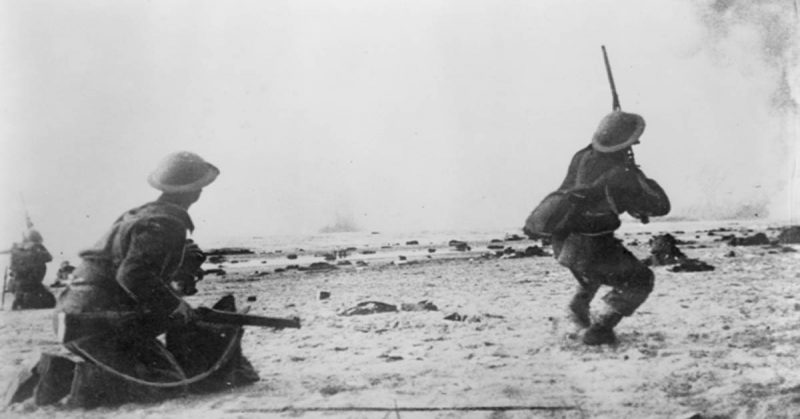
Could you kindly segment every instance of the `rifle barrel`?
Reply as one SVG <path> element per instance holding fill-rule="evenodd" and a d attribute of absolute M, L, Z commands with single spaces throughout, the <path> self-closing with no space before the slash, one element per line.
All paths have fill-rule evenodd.
<path fill-rule="evenodd" d="M 621 109 L 621 107 L 616 89 L 614 80 L 607 53 L 604 44 L 601 47 L 603 53 L 605 66 L 613 98 L 612 109 L 616 111 Z"/>

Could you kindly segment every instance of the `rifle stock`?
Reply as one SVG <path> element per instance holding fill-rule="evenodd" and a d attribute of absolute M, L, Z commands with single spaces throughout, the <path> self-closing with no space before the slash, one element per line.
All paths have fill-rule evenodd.
<path fill-rule="evenodd" d="M 163 327 L 163 320 L 160 321 L 150 314 L 132 311 L 103 311 L 99 312 L 71 313 L 58 312 L 54 320 L 58 340 L 63 343 L 69 342 L 78 338 L 102 331 L 115 330 L 120 332 L 133 329 L 144 330 L 158 330 Z M 194 322 L 201 325 L 222 326 L 253 326 L 268 327 L 277 329 L 292 328 L 301 328 L 300 320 L 296 318 L 277 318 L 251 315 L 217 310 L 204 307 L 200 307 L 194 310 L 195 318 Z"/>

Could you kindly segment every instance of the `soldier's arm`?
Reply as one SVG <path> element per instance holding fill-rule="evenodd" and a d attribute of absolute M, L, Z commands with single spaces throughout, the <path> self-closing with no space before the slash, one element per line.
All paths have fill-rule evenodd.
<path fill-rule="evenodd" d="M 42 263 L 47 263 L 52 261 L 53 260 L 52 256 L 49 252 L 44 246 L 40 244 L 40 245 L 37 246 L 37 252 L 39 259 Z"/>
<path fill-rule="evenodd" d="M 166 316 L 178 307 L 183 300 L 174 293 L 167 283 L 168 277 L 173 273 L 168 270 L 175 269 L 182 255 L 186 234 L 183 226 L 178 222 L 167 219 L 150 219 L 142 222 L 133 227 L 126 248 L 125 257 L 117 270 L 116 277 L 117 282 L 136 300 L 140 307 L 162 316 Z"/>
<path fill-rule="evenodd" d="M 621 203 L 621 210 L 626 211 L 634 217 L 644 220 L 651 216 L 662 216 L 668 214 L 671 208 L 670 202 L 666 194 L 659 184 L 645 175 L 639 168 L 629 170 L 628 175 L 625 179 L 613 193 L 614 199 Z"/>
<path fill-rule="evenodd" d="M 637 175 L 637 180 L 641 190 L 641 204 L 638 209 L 650 216 L 663 216 L 669 213 L 671 209 L 671 205 L 668 196 L 657 182 L 647 177 L 640 170 Z"/>

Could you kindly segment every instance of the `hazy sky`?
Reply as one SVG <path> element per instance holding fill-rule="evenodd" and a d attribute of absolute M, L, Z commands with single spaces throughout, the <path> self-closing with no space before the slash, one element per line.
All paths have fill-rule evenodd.
<path fill-rule="evenodd" d="M 673 215 L 706 218 L 749 216 L 787 218 L 798 203 L 798 87 L 797 6 L 795 0 L 750 1 L 433 1 L 124 1 L 22 0 L 0 2 L 0 122 L 2 213 L 0 241 L 10 244 L 22 232 L 24 216 L 19 194 L 23 192 L 29 213 L 58 259 L 92 244 L 121 212 L 157 197 L 144 179 L 166 153 L 179 150 L 195 151 L 220 168 L 221 175 L 191 210 L 201 238 L 316 232 L 341 213 L 366 230 L 480 229 L 519 227 L 534 205 L 561 182 L 572 154 L 586 144 L 611 103 L 599 45 L 608 48 L 624 110 L 642 114 L 648 123 L 636 156 L 646 173 L 660 182 L 673 200 Z"/>

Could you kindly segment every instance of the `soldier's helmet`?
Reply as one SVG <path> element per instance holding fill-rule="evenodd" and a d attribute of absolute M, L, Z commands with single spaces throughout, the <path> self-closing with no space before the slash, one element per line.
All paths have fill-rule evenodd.
<path fill-rule="evenodd" d="M 213 182 L 220 173 L 219 169 L 194 153 L 186 151 L 180 151 L 168 155 L 162 160 L 154 171 L 148 176 L 148 183 L 156 189 L 169 193 L 181 193 L 197 191 Z"/>
<path fill-rule="evenodd" d="M 613 111 L 602 119 L 592 139 L 592 146 L 597 152 L 610 153 L 622 150 L 634 144 L 638 143 L 639 138 L 643 132 L 645 127 L 645 122 L 641 115 L 619 111 Z"/>
<path fill-rule="evenodd" d="M 36 230 L 32 228 L 27 230 L 23 233 L 23 242 L 37 243 L 41 243 L 43 242 L 43 238 L 41 234 Z"/>

